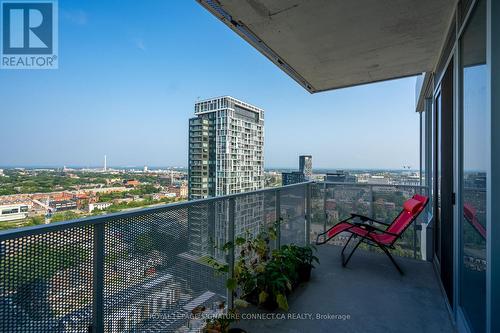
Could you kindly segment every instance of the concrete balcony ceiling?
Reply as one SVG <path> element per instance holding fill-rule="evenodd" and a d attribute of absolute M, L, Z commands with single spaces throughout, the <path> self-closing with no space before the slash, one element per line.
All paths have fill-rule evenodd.
<path fill-rule="evenodd" d="M 354 1 L 336 0 L 197 0 L 206 8 L 266 56 L 311 93 L 414 75 L 434 70 L 449 26 L 454 12 L 455 0 L 358 0 Z"/>

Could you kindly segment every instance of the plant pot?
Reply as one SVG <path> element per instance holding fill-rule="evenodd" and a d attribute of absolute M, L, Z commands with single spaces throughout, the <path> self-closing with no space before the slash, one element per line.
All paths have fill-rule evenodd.
<path fill-rule="evenodd" d="M 222 329 L 221 329 L 220 325 L 216 324 L 211 324 L 213 325 L 208 325 L 206 326 L 203 332 L 206 333 L 222 333 Z"/>
<path fill-rule="evenodd" d="M 278 304 L 276 301 L 276 296 L 271 294 L 267 297 L 266 301 L 260 304 L 263 308 L 271 312 L 273 312 L 278 309 Z"/>
<path fill-rule="evenodd" d="M 298 268 L 299 283 L 300 282 L 308 282 L 310 279 L 311 275 L 312 265 L 308 264 L 309 265 L 300 265 Z"/>
<path fill-rule="evenodd" d="M 233 328 L 227 328 L 227 329 L 223 331 L 220 325 L 216 324 L 218 325 L 210 325 L 206 327 L 205 328 L 203 332 L 206 333 L 247 333 L 246 331 L 240 328 L 235 327 Z"/>
<path fill-rule="evenodd" d="M 222 333 L 220 329 L 209 328 L 205 328 L 204 331 L 204 333 Z"/>
<path fill-rule="evenodd" d="M 254 305 L 258 305 L 259 303 L 259 291 L 256 289 L 253 290 L 253 291 L 248 294 L 244 296 L 244 300 Z"/>

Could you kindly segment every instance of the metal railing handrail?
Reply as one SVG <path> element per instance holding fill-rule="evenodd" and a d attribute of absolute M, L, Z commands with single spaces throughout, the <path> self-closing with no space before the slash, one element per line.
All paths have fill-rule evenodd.
<path fill-rule="evenodd" d="M 53 242 L 49 233 L 59 231 L 68 231 L 87 226 L 91 238 L 84 237 L 85 247 L 81 250 L 92 254 L 91 261 L 85 263 L 86 267 L 81 269 L 89 271 L 87 278 L 92 280 L 87 307 L 91 305 L 91 313 L 82 323 L 89 326 L 91 332 L 104 332 L 105 322 L 110 315 L 104 311 L 115 305 L 109 303 L 109 295 L 105 294 L 105 285 L 114 284 L 105 278 L 110 276 L 105 267 L 110 267 L 107 257 L 116 246 L 106 240 L 115 236 L 107 228 L 113 229 L 113 223 L 124 221 L 131 223 L 139 223 L 138 228 L 132 228 L 131 233 L 136 236 L 145 230 L 140 226 L 156 218 L 155 214 L 162 214 L 166 213 L 170 216 L 182 216 L 181 219 L 190 219 L 189 215 L 174 211 L 181 209 L 207 210 L 207 215 L 202 215 L 193 218 L 202 219 L 207 228 L 215 228 L 215 220 L 212 209 L 214 205 L 220 202 L 226 202 L 228 207 L 224 207 L 224 221 L 222 225 L 225 235 L 219 242 L 235 242 L 236 227 L 242 225 L 236 210 L 237 199 L 255 195 L 270 194 L 266 209 L 268 214 L 274 209 L 275 216 L 262 214 L 262 223 L 271 223 L 271 220 L 280 221 L 283 213 L 288 223 L 286 228 L 277 227 L 276 249 L 283 243 L 309 244 L 313 230 L 311 226 L 314 213 L 313 199 L 312 193 L 316 187 L 320 190 L 333 186 L 354 186 L 367 189 L 372 193 L 371 205 L 373 205 L 373 193 L 378 184 L 346 183 L 308 181 L 295 184 L 262 189 L 254 191 L 196 200 L 161 205 L 153 207 L 136 209 L 124 212 L 120 212 L 49 224 L 15 229 L 0 232 L 0 241 L 5 241 L 5 249 L 1 248 L 0 256 L 15 255 L 20 250 L 30 256 L 39 254 L 32 251 L 23 250 L 39 240 L 48 242 L 52 245 L 58 245 L 58 242 Z M 46 268 L 38 262 L 34 265 L 26 265 L 24 274 L 35 277 L 42 276 Z M 235 255 L 233 246 L 225 255 L 229 276 L 234 275 Z M 4 273 L 14 272 L 24 262 L 21 260 L 8 260 Z M 234 291 L 226 287 L 226 298 L 229 308 L 233 306 Z M 3 283 L 7 286 L 17 278 L 17 274 L 7 274 L 7 278 Z M 390 185 L 386 186 L 418 189 L 426 186 L 404 185 Z M 69 267 L 59 266 L 56 272 L 49 271 L 52 279 L 53 274 L 66 270 Z M 189 236 L 195 229 L 187 228 L 180 232 Z M 413 238 L 413 252 L 416 257 L 416 232 Z M 70 245 L 71 234 L 61 239 Z M 18 238 L 40 235 L 39 238 L 23 240 Z M 322 199 L 324 203 L 328 194 L 324 190 Z M 135 243 L 129 238 L 123 239 L 131 245 Z M 209 251 L 202 249 L 202 255 L 208 255 Z M 185 253 L 186 248 L 179 248 L 180 253 Z M 128 260 L 119 256 L 115 260 Z M 134 263 L 124 262 L 125 267 Z M 64 275 L 68 275 L 72 272 L 65 271 Z M 322 227 L 326 228 L 326 218 Z M 165 228 L 170 228 L 171 224 L 166 224 Z M 202 229 L 193 232 L 203 233 Z M 169 220 L 160 218 L 159 222 Z M 13 316 L 7 320 L 16 320 Z M 287 189 L 294 189 L 288 193 Z M 46 297 L 40 293 L 39 297 Z M 88 269 L 92 266 L 91 273 Z M 285 203 L 282 207 L 282 199 Z M 267 196 L 261 198 L 266 200 Z"/>
<path fill-rule="evenodd" d="M 371 187 L 405 187 L 416 188 L 425 189 L 428 187 L 425 185 L 421 185 L 399 184 L 379 184 L 369 183 L 347 182 L 338 182 L 325 181 L 321 182 L 316 182 L 318 183 L 330 185 L 342 185 L 346 186 Z"/>
<path fill-rule="evenodd" d="M 65 221 L 33 226 L 28 226 L 4 231 L 0 231 L 0 241 L 14 239 L 46 233 L 60 231 L 78 227 L 108 223 L 119 219 L 128 218 L 145 214 L 158 213 L 163 213 L 171 210 L 180 209 L 196 205 L 238 198 L 240 197 L 259 194 L 276 192 L 284 189 L 296 187 L 314 183 L 313 181 L 312 181 L 276 187 L 266 188 L 258 190 L 215 197 L 172 203 L 150 207 L 133 209 L 125 212 L 119 212 Z"/>

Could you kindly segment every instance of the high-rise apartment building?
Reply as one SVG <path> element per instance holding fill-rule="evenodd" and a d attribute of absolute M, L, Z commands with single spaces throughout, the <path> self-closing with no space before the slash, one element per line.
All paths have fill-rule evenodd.
<path fill-rule="evenodd" d="M 299 156 L 299 171 L 303 173 L 305 178 L 305 180 L 311 180 L 312 178 L 312 156 L 310 155 L 303 155 Z"/>
<path fill-rule="evenodd" d="M 264 137 L 264 110 L 227 96 L 196 102 L 195 107 L 195 117 L 189 120 L 189 200 L 199 199 L 257 190 L 264 187 L 263 167 L 264 163 L 263 149 Z M 223 260 L 224 253 L 214 249 L 224 245 L 228 219 L 229 205 L 224 201 L 212 205 L 196 207 L 188 211 L 189 250 L 192 255 L 202 255 L 208 253 Z M 256 234 L 260 229 L 264 214 L 264 194 L 257 194 L 237 199 L 235 205 L 235 233 L 239 235 L 248 232 Z"/>
<path fill-rule="evenodd" d="M 224 96 L 197 102 L 195 106 L 195 117 L 189 120 L 189 200 L 238 193 L 260 189 L 264 186 L 263 166 L 264 162 L 263 148 L 264 140 L 264 111 L 256 107 L 228 96 Z"/>
<path fill-rule="evenodd" d="M 299 155 L 299 171 L 283 172 L 282 175 L 282 185 L 284 186 L 303 182 L 312 180 L 312 155 Z"/>

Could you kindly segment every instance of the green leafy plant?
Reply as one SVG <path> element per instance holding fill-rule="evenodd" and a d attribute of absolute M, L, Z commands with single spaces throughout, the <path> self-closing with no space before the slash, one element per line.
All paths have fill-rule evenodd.
<path fill-rule="evenodd" d="M 227 313 L 222 313 L 216 316 L 206 319 L 204 331 L 206 333 L 224 333 L 228 332 L 231 324 L 239 320 L 239 312 L 234 309 L 229 309 Z M 222 309 L 224 306 L 222 302 Z"/>
<path fill-rule="evenodd" d="M 256 278 L 258 294 L 258 303 L 272 310 L 277 307 L 278 307 L 286 311 L 288 310 L 288 304 L 286 296 L 287 293 L 292 290 L 292 281 L 287 273 L 287 269 L 283 267 L 284 259 L 285 257 L 281 255 L 279 251 L 274 251 L 275 255 L 267 262 L 263 271 L 258 273 Z"/>
<path fill-rule="evenodd" d="M 311 246 L 302 247 L 292 244 L 283 246 L 279 249 L 271 250 L 271 242 L 276 241 L 280 220 L 268 228 L 264 228 L 257 235 L 253 236 L 248 232 L 244 236 L 238 237 L 232 242 L 227 243 L 221 248 L 225 251 L 235 251 L 238 256 L 234 266 L 234 275 L 226 279 L 226 287 L 235 293 L 239 294 L 241 298 L 255 304 L 259 304 L 271 310 L 278 307 L 286 311 L 288 307 L 287 296 L 300 281 L 307 281 L 315 262 L 319 263 L 318 259 L 314 254 L 315 248 Z M 219 272 L 227 274 L 230 266 L 221 263 L 210 257 L 207 262 Z"/>
<path fill-rule="evenodd" d="M 305 282 L 310 280 L 311 270 L 315 267 L 313 262 L 319 263 L 319 259 L 313 253 L 316 252 L 316 248 L 312 245 L 306 245 L 308 246 L 298 247 L 295 250 L 295 254 L 297 258 L 298 262 L 297 271 L 299 282 Z"/>
<path fill-rule="evenodd" d="M 271 257 L 270 242 L 276 240 L 276 224 L 271 227 L 263 230 L 254 237 L 253 238 L 249 232 L 246 233 L 245 237 L 239 237 L 235 239 L 236 250 L 238 250 L 239 256 L 235 263 L 234 272 L 234 277 L 236 284 L 240 287 L 243 298 L 252 298 L 251 295 L 255 295 L 255 291 L 258 286 L 257 283 L 258 276 L 264 272 Z"/>
<path fill-rule="evenodd" d="M 318 263 L 319 265 L 319 259 L 314 254 L 317 250 L 315 246 L 313 245 L 308 245 L 306 246 L 296 247 L 296 251 L 295 254 L 300 264 L 307 265 L 311 265 L 314 269 L 314 262 Z"/>

